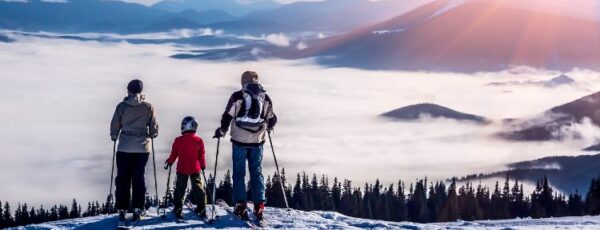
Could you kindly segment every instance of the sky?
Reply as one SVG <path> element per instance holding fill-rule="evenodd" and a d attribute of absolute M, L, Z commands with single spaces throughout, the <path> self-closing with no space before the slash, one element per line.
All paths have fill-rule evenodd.
<path fill-rule="evenodd" d="M 170 55 L 189 48 L 169 44 L 135 45 L 124 42 L 112 43 L 13 36 L 18 42 L 0 44 L 0 80 L 0 107 L 4 108 L 0 116 L 0 145 L 5 156 L 0 163 L 0 181 L 7 185 L 0 188 L 0 200 L 38 204 L 69 203 L 74 197 L 83 202 L 91 200 L 103 200 L 108 192 L 112 146 L 109 136 L 109 123 L 115 107 L 124 96 L 126 83 L 134 77 L 144 80 L 146 98 L 156 109 L 161 130 L 155 144 L 158 169 L 159 191 L 165 191 L 166 172 L 159 165 L 167 158 L 173 139 L 179 135 L 180 120 L 187 115 L 195 115 L 199 122 L 199 135 L 205 138 L 209 171 L 213 169 L 216 142 L 211 138 L 230 94 L 239 89 L 239 75 L 248 69 L 257 71 L 274 104 L 279 120 L 273 138 L 278 160 L 292 181 L 296 173 L 306 172 L 351 179 L 356 186 L 379 179 L 387 185 L 400 179 L 410 182 L 426 176 L 432 180 L 503 169 L 507 163 L 555 155 L 580 155 L 580 149 L 600 140 L 598 128 L 587 124 L 575 127 L 583 131 L 584 139 L 561 142 L 515 143 L 498 139 L 493 135 L 501 130 L 500 119 L 512 117 L 534 117 L 547 109 L 592 93 L 600 87 L 600 74 L 582 70 L 566 73 L 578 82 L 573 85 L 551 88 L 532 85 L 489 86 L 489 82 L 506 81 L 547 80 L 561 73 L 531 70 L 526 68 L 496 73 L 464 74 L 391 71 L 372 71 L 342 68 L 327 68 L 315 65 L 309 60 L 292 61 L 270 60 L 251 62 L 212 62 L 171 59 Z M 423 118 L 415 122 L 403 122 L 382 118 L 380 114 L 404 106 L 423 102 L 436 103 L 463 112 L 481 115 L 496 121 L 488 126 L 442 119 Z M 223 140 L 219 165 L 219 176 L 231 168 L 231 144 Z M 272 175 L 275 169 L 271 155 L 267 150 L 263 164 L 265 173 Z M 148 186 L 152 187 L 151 164 L 147 164 Z"/>
<path fill-rule="evenodd" d="M 133 2 L 142 4 L 147 5 L 151 5 L 160 1 L 161 0 L 121 0 L 124 1 L 129 2 Z M 286 4 L 289 3 L 297 2 L 298 1 L 321 1 L 319 0 L 275 0 L 275 1 Z"/>

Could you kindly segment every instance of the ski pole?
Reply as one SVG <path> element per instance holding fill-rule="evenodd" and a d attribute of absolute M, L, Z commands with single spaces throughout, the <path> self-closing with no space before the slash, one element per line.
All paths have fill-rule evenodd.
<path fill-rule="evenodd" d="M 271 147 L 274 160 L 276 166 L 277 174 L 278 175 L 281 188 L 283 195 L 284 200 L 286 208 L 289 212 L 289 207 L 285 191 L 283 183 L 283 179 L 280 172 L 274 148 L 271 136 L 271 132 L 269 131 L 268 130 L 268 134 L 270 145 Z"/>
<path fill-rule="evenodd" d="M 110 184 L 109 195 L 108 200 L 109 198 L 109 203 L 112 202 L 113 198 L 113 192 L 112 194 L 113 188 L 114 176 L 114 172 L 116 153 L 116 140 L 114 140 L 113 143 L 113 154 L 112 161 L 111 176 L 111 180 Z M 111 204 L 106 204 L 109 205 Z M 110 210 L 109 211 L 110 213 Z"/>
<path fill-rule="evenodd" d="M 170 181 L 172 168 L 170 164 L 169 167 L 168 172 L 167 185 L 167 189 L 166 191 L 164 204 L 163 211 L 163 216 L 166 216 L 167 203 L 167 199 L 169 199 L 169 197 L 166 197 L 169 193 L 170 195 Z"/>
<path fill-rule="evenodd" d="M 210 200 L 213 200 L 212 197 L 210 190 L 208 187 L 208 182 L 205 174 L 205 170 L 202 170 L 202 175 L 204 180 L 206 184 L 205 185 L 207 194 Z M 210 221 L 215 221 L 216 217 L 214 216 L 215 212 L 214 213 L 215 207 L 215 205 L 213 201 L 212 208 L 212 220 Z"/>
<path fill-rule="evenodd" d="M 155 191 L 155 198 L 157 202 L 158 200 L 158 188 L 157 183 L 156 168 L 155 153 L 154 142 L 152 137 L 151 139 L 152 150 L 153 168 L 154 173 Z M 160 211 L 157 207 L 157 214 L 160 215 Z"/>
<path fill-rule="evenodd" d="M 214 174 L 213 180 L 214 180 L 212 191 L 213 196 L 212 197 L 212 203 L 213 207 L 212 212 L 212 217 L 214 218 L 216 214 L 215 206 L 216 190 L 216 185 L 217 171 L 218 161 L 220 142 L 220 138 L 216 138 L 218 139 L 217 146 L 215 161 Z M 207 183 L 208 185 L 208 182 Z"/>

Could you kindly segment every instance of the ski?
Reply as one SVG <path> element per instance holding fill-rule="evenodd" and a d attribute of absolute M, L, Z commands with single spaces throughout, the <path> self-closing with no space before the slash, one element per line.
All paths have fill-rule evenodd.
<path fill-rule="evenodd" d="M 122 221 L 118 220 L 116 228 L 122 230 L 130 229 L 131 222 L 129 218 L 127 218 L 127 213 L 125 217 L 125 221 Z M 118 216 L 117 218 L 119 218 Z"/>
<path fill-rule="evenodd" d="M 186 223 L 186 220 L 183 218 L 176 218 L 176 222 L 179 223 Z"/>
<path fill-rule="evenodd" d="M 250 219 L 253 223 L 255 225 L 261 228 L 265 228 L 269 225 L 268 224 L 263 218 L 263 220 L 259 220 L 257 216 L 254 213 L 254 211 L 252 207 L 254 207 L 254 204 L 251 202 L 249 202 L 247 206 L 247 210 L 246 210 Z"/>
<path fill-rule="evenodd" d="M 218 206 L 223 209 L 230 215 L 231 215 L 235 218 L 245 223 L 249 229 L 250 228 L 255 229 L 260 228 L 260 226 L 256 224 L 251 220 L 246 220 L 234 214 L 233 208 L 229 207 L 227 203 L 223 200 L 222 199 L 218 199 L 216 202 L 217 206 Z"/>
<path fill-rule="evenodd" d="M 128 226 L 127 222 L 118 221 L 116 229 L 130 229 L 126 226 Z"/>
<path fill-rule="evenodd" d="M 117 229 L 122 230 L 128 230 L 133 228 L 141 221 L 137 220 L 139 221 L 128 221 L 123 223 L 119 223 L 117 227 Z"/>
<path fill-rule="evenodd" d="M 199 215 L 195 211 L 195 209 L 192 203 L 191 205 L 191 202 L 187 202 L 187 200 L 184 204 L 190 211 L 196 214 L 197 214 L 198 218 L 199 218 L 204 222 L 208 224 L 215 224 L 218 220 L 218 216 L 215 216 L 215 219 L 210 219 L 207 217 L 203 217 Z"/>
<path fill-rule="evenodd" d="M 260 220 L 254 215 L 253 211 L 247 211 L 252 214 L 249 214 L 250 220 L 251 222 L 252 220 L 253 224 L 261 228 L 265 228 L 268 227 L 268 222 L 265 220 Z"/>

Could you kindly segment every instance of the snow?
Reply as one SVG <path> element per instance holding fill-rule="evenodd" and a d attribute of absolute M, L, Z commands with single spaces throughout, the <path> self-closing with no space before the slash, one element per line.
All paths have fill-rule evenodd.
<path fill-rule="evenodd" d="M 265 213 L 270 229 L 276 228 L 291 229 L 415 229 L 463 229 L 467 230 L 486 229 L 600 229 L 600 216 L 567 217 L 543 219 L 521 219 L 485 221 L 460 221 L 448 223 L 421 224 L 406 222 L 394 222 L 370 220 L 350 217 L 334 212 L 319 211 L 307 212 L 295 210 L 287 211 L 283 209 L 267 208 Z M 222 215 L 218 223 L 210 225 L 194 218 L 194 214 L 184 210 L 184 215 L 188 220 L 184 223 L 178 223 L 174 221 L 174 217 L 168 213 L 166 220 L 158 216 L 155 209 L 150 209 L 146 218 L 133 229 L 196 229 L 200 228 L 215 229 L 246 229 L 244 223 L 229 215 L 223 210 L 218 210 L 218 214 Z M 59 221 L 23 227 L 14 229 L 110 229 L 116 226 L 117 215 L 103 215 L 99 216 Z"/>
<path fill-rule="evenodd" d="M 405 31 L 405 30 L 403 27 L 402 29 L 386 30 L 377 30 L 372 32 L 373 34 L 378 35 L 394 33 L 399 33 Z"/>
<path fill-rule="evenodd" d="M 435 17 L 444 13 L 461 5 L 465 3 L 465 0 L 449 0 L 444 6 L 435 13 L 434 14 L 431 18 Z"/>

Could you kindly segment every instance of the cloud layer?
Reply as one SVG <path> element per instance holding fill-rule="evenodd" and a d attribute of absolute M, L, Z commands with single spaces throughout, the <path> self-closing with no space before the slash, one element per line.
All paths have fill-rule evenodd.
<path fill-rule="evenodd" d="M 441 179 L 476 172 L 499 170 L 506 163 L 553 155 L 575 155 L 597 136 L 597 130 L 583 125 L 591 139 L 543 143 L 512 143 L 496 139 L 491 135 L 500 129 L 499 124 L 482 126 L 441 119 L 404 123 L 378 117 L 383 112 L 411 104 L 426 102 L 436 103 L 463 112 L 481 115 L 496 120 L 512 117 L 532 116 L 553 106 L 573 100 L 600 89 L 600 76 L 595 72 L 579 71 L 568 73 L 579 84 L 552 88 L 525 86 L 487 87 L 488 82 L 549 79 L 557 74 L 533 70 L 469 75 L 442 73 L 366 71 L 342 68 L 325 68 L 313 65 L 308 61 L 210 62 L 168 59 L 179 48 L 169 45 L 134 45 L 126 43 L 104 43 L 14 36 L 19 40 L 13 43 L 0 43 L 0 107 L 4 108 L 0 116 L 0 145 L 3 151 L 3 159 L 0 163 L 0 181 L 6 184 L 0 191 L 0 200 L 23 201 L 36 204 L 67 203 L 74 197 L 83 201 L 105 198 L 108 192 L 112 147 L 108 132 L 108 124 L 116 105 L 125 94 L 125 84 L 134 77 L 145 81 L 147 99 L 157 108 L 161 135 L 156 141 L 158 166 L 166 159 L 173 139 L 178 135 L 180 119 L 187 115 L 195 115 L 199 121 L 199 135 L 206 139 L 209 165 L 214 161 L 215 141 L 210 139 L 230 94 L 239 88 L 239 75 L 246 70 L 256 70 L 261 76 L 261 80 L 273 100 L 280 122 L 273 137 L 279 160 L 289 174 L 306 171 L 353 179 L 357 184 L 379 178 L 388 184 L 402 178 L 410 182 L 425 175 L 432 179 Z M 231 147 L 227 141 L 221 145 L 220 176 L 231 167 Z M 275 172 L 272 158 L 267 150 L 264 164 L 266 173 Z M 163 191 L 167 173 L 159 169 L 159 192 Z M 153 185 L 148 177 L 149 189 Z"/>

